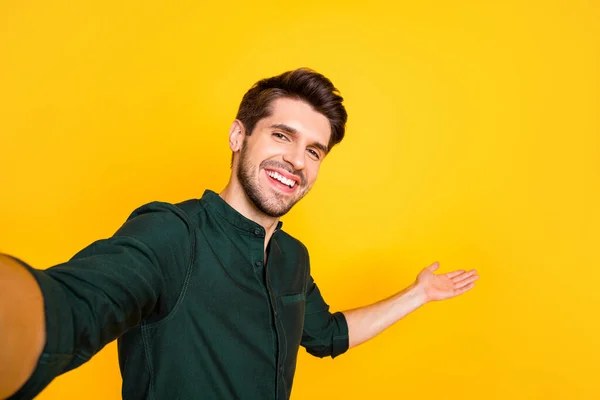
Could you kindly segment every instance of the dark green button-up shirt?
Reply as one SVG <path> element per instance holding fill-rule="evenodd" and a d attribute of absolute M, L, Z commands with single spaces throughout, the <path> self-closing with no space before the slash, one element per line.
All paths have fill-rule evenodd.
<path fill-rule="evenodd" d="M 124 399 L 286 399 L 290 396 L 299 345 L 317 357 L 336 356 L 348 350 L 348 327 L 343 314 L 330 312 L 310 274 L 308 251 L 304 245 L 280 229 L 280 222 L 268 245 L 266 263 L 264 257 L 265 231 L 263 227 L 239 214 L 214 192 L 207 190 L 201 199 L 189 200 L 175 205 L 161 202 L 149 203 L 134 211 L 125 224 L 110 238 L 97 241 L 78 253 L 69 261 L 43 271 L 28 267 L 40 285 L 45 301 L 47 341 L 34 375 L 13 398 L 32 398 L 55 377 L 84 363 L 109 342 L 117 338 Z"/>

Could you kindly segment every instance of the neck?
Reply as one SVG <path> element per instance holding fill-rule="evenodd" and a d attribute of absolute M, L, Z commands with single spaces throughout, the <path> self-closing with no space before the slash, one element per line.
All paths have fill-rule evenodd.
<path fill-rule="evenodd" d="M 231 179 L 224 189 L 218 195 L 229 204 L 234 209 L 245 217 L 259 224 L 264 228 L 266 233 L 265 238 L 265 248 L 268 243 L 270 238 L 275 230 L 279 221 L 279 218 L 266 215 L 257 208 L 248 197 L 240 184 Z"/>

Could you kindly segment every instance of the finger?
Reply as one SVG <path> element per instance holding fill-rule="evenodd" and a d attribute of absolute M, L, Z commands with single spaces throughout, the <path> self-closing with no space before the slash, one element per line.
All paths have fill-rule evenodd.
<path fill-rule="evenodd" d="M 436 262 L 434 263 L 428 267 L 427 268 L 428 270 L 432 272 L 436 271 L 439 267 L 439 262 Z"/>
<path fill-rule="evenodd" d="M 458 282 L 454 282 L 455 288 L 459 289 L 475 281 L 480 277 L 476 275 L 474 275 Z"/>
<path fill-rule="evenodd" d="M 467 291 L 473 288 L 476 285 L 473 283 L 468 284 L 468 285 L 454 291 L 454 295 L 456 296 L 466 292 Z"/>
<path fill-rule="evenodd" d="M 452 278 L 452 280 L 455 284 L 456 283 L 465 279 L 477 273 L 477 271 L 475 270 L 472 270 L 464 272 L 461 274 L 459 274 Z"/>
<path fill-rule="evenodd" d="M 444 274 L 449 278 L 454 278 L 454 277 L 459 275 L 465 272 L 465 270 L 457 270 Z"/>

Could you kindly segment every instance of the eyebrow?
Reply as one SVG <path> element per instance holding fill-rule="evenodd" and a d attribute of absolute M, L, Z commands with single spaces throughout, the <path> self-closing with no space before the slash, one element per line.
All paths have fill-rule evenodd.
<path fill-rule="evenodd" d="M 285 124 L 274 124 L 270 126 L 270 128 L 277 129 L 281 130 L 289 134 L 293 135 L 297 135 L 298 133 L 297 129 L 294 128 Z M 325 154 L 327 154 L 329 150 L 327 146 L 319 142 L 313 142 L 311 145 L 319 149 L 320 150 Z"/>

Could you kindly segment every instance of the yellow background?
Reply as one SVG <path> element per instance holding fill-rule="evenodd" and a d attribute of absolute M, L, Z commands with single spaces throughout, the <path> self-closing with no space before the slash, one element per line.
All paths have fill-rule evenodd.
<path fill-rule="evenodd" d="M 258 79 L 306 65 L 328 75 L 343 93 L 350 116 L 346 139 L 326 158 L 314 191 L 284 218 L 285 228 L 309 247 L 314 275 L 332 309 L 341 310 L 372 302 L 410 285 L 420 269 L 439 259 L 442 273 L 459 268 L 477 268 L 482 276 L 475 289 L 462 297 L 425 306 L 373 340 L 334 360 L 312 358 L 301 349 L 292 399 L 600 399 L 600 330 L 598 322 L 600 299 L 600 4 L 596 1 L 520 1 L 292 2 L 38 1 L 3 0 L 0 9 L 0 251 L 17 255 L 40 269 L 62 262 L 96 239 L 110 236 L 136 207 L 153 200 L 176 202 L 200 196 L 206 187 L 220 191 L 229 177 L 228 129 L 244 92 Z M 113 342 L 83 367 L 56 379 L 38 399 L 119 399 L 120 376 Z"/>

